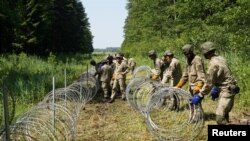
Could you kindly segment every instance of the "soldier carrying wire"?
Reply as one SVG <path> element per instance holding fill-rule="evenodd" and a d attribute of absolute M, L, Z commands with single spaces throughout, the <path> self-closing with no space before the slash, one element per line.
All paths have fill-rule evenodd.
<path fill-rule="evenodd" d="M 209 60 L 208 68 L 207 73 L 207 78 L 204 86 L 200 91 L 200 93 L 193 96 L 192 101 L 193 104 L 197 104 L 201 102 L 204 96 L 205 95 L 209 93 L 212 88 L 210 95 L 211 96 L 213 100 L 217 98 L 218 98 L 218 105 L 216 111 L 216 120 L 217 124 L 224 125 L 229 124 L 229 114 L 233 107 L 235 94 L 239 93 L 240 89 L 237 85 L 236 81 L 231 72 L 225 59 L 222 57 L 215 54 L 216 49 L 215 48 L 215 43 L 209 41 L 204 43 L 201 46 L 202 52 L 205 58 Z"/>

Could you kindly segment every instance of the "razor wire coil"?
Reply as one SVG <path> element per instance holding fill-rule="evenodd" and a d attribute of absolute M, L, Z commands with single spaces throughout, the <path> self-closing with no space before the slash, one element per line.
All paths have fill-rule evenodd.
<path fill-rule="evenodd" d="M 190 103 L 191 95 L 183 89 L 165 86 L 158 82 L 150 79 L 148 74 L 150 72 L 148 67 L 142 66 L 134 73 L 135 76 L 130 81 L 126 89 L 127 100 L 130 106 L 136 111 L 143 115 L 145 119 L 148 129 L 155 139 L 162 141 L 173 140 L 194 140 L 199 134 L 204 125 L 204 118 L 203 111 L 201 105 L 194 105 Z M 148 73 L 136 74 L 141 72 L 146 72 Z"/>
<path fill-rule="evenodd" d="M 10 136 L 11 140 L 38 141 L 43 140 L 47 140 L 62 141 L 60 140 L 70 141 L 75 140 L 76 121 L 80 111 L 85 105 L 88 102 L 94 97 L 97 92 L 98 86 L 99 86 L 98 82 L 93 74 L 92 69 L 88 72 L 84 72 L 76 81 L 64 88 L 59 88 L 54 91 L 49 92 L 44 98 L 41 102 L 40 102 L 34 107 L 28 111 L 19 116 L 15 123 L 10 126 Z M 6 141 L 4 130 L 0 137 L 0 140 Z"/>

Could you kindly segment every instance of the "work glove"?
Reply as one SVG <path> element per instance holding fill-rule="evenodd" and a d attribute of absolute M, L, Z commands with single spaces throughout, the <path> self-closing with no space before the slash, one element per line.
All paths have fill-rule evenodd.
<path fill-rule="evenodd" d="M 211 91 L 210 96 L 213 101 L 215 101 L 215 99 L 219 97 L 219 93 L 220 91 L 218 87 L 216 86 L 214 86 Z"/>
<path fill-rule="evenodd" d="M 191 98 L 191 103 L 195 105 L 199 104 L 202 100 L 203 99 L 203 95 L 202 97 L 200 93 L 199 93 L 195 95 Z"/>
<path fill-rule="evenodd" d="M 114 72 L 111 79 L 111 80 L 115 80 L 116 78 L 116 74 Z"/>
<path fill-rule="evenodd" d="M 177 88 L 181 88 L 186 84 L 184 83 L 187 83 L 182 80 L 180 80 L 176 86 Z"/>
<path fill-rule="evenodd" d="M 159 79 L 159 75 L 157 75 L 153 74 L 151 78 L 153 80 L 158 80 Z"/>
<path fill-rule="evenodd" d="M 193 91 L 194 91 L 194 95 L 195 94 L 199 93 L 203 86 L 203 82 L 201 81 L 200 80 L 197 84 L 197 87 L 196 85 Z"/>

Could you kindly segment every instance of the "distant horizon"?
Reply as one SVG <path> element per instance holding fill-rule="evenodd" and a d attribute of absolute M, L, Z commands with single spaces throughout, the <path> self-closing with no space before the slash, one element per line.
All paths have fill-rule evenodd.
<path fill-rule="evenodd" d="M 97 49 L 103 49 L 116 48 L 122 48 L 120 47 L 106 47 L 104 48 L 94 48 Z"/>

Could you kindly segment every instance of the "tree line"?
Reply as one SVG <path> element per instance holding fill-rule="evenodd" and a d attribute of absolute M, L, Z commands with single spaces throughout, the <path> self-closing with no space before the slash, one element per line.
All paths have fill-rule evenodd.
<path fill-rule="evenodd" d="M 168 49 L 175 51 L 178 51 L 184 44 L 189 43 L 194 44 L 198 50 L 198 45 L 207 40 L 215 42 L 218 46 L 220 51 L 225 52 L 235 52 L 248 58 L 250 51 L 250 27 L 249 29 L 250 21 L 250 0 L 129 0 L 126 7 L 128 11 L 128 16 L 125 22 L 124 31 L 124 36 L 125 38 L 122 44 L 122 51 L 132 55 L 144 55 L 152 48 L 162 52 Z"/>
<path fill-rule="evenodd" d="M 93 38 L 92 34 L 90 30 L 90 25 L 84 8 L 80 0 L 0 0 L 0 53 L 17 53 L 24 52 L 28 54 L 43 55 L 47 55 L 51 52 L 56 53 L 65 53 L 72 52 L 89 53 L 93 52 L 92 40 Z"/>

